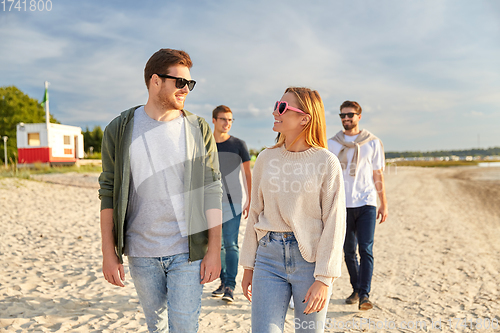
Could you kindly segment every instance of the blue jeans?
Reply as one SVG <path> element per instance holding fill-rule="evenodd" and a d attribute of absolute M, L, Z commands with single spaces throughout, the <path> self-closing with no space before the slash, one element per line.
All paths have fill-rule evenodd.
<path fill-rule="evenodd" d="M 130 271 L 139 299 L 144 311 L 149 332 L 198 332 L 198 320 L 200 312 L 203 287 L 200 283 L 200 268 L 201 260 L 189 262 L 187 252 L 171 256 L 150 258 L 144 257 L 128 257 Z"/>
<path fill-rule="evenodd" d="M 221 258 L 221 271 L 220 278 L 225 287 L 229 287 L 234 291 L 236 284 L 236 277 L 238 269 L 239 252 L 238 239 L 241 216 L 241 205 L 234 205 L 236 215 L 235 218 L 228 203 L 223 203 L 223 214 L 222 235 Z"/>
<path fill-rule="evenodd" d="M 373 251 L 374 236 L 376 220 L 376 206 L 365 205 L 360 207 L 352 208 L 347 208 L 347 224 L 345 241 L 344 246 L 345 261 L 350 277 L 350 282 L 354 291 L 359 293 L 360 297 L 369 295 L 374 264 Z M 359 247 L 360 262 L 358 263 L 356 252 L 358 245 Z"/>
<path fill-rule="evenodd" d="M 287 310 L 291 296 L 293 295 L 295 306 L 294 312 L 295 316 L 294 322 L 295 332 L 324 332 L 324 325 L 327 313 L 327 306 L 318 313 L 304 314 L 307 303 L 302 303 L 308 290 L 315 281 L 314 276 L 315 263 L 309 263 L 303 259 L 293 233 L 268 232 L 259 242 L 257 251 L 252 284 L 252 332 L 263 333 L 267 332 L 272 333 L 283 332 Z M 329 289 L 328 295 L 332 294 Z"/>

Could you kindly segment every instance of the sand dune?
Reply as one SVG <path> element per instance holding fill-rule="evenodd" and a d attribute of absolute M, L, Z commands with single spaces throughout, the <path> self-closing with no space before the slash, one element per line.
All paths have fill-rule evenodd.
<path fill-rule="evenodd" d="M 327 332 L 359 331 L 420 331 L 411 327 L 426 322 L 429 331 L 441 319 L 441 331 L 451 331 L 458 324 L 458 331 L 470 331 L 471 321 L 485 324 L 492 319 L 500 331 L 500 241 L 500 168 L 472 168 L 430 169 L 402 167 L 387 169 L 386 180 L 390 217 L 386 223 L 376 226 L 375 267 L 371 296 L 376 308 L 367 312 L 359 312 L 356 305 L 345 305 L 342 300 L 351 293 L 345 266 L 341 278 L 336 282 L 329 307 Z M 96 189 L 96 175 L 85 176 L 74 174 L 38 178 L 52 183 L 14 179 L 0 179 L 0 269 L 0 332 L 146 332 L 145 321 L 128 270 L 125 289 L 111 286 L 102 278 L 99 229 L 99 202 Z M 209 293 L 219 285 L 216 281 L 205 287 L 199 332 L 250 332 L 250 305 L 237 289 L 235 302 L 230 305 L 219 299 L 212 299 Z M 293 332 L 293 312 L 289 310 L 286 331 Z M 468 319 L 466 329 L 461 326 L 464 322 L 454 318 Z"/>

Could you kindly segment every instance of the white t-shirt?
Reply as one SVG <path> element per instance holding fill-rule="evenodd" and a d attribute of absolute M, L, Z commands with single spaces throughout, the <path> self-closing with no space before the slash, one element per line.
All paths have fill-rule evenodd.
<path fill-rule="evenodd" d="M 349 175 L 350 166 L 354 153 L 354 148 L 350 148 L 347 153 L 348 166 L 343 170 L 346 198 L 346 208 L 353 208 L 359 207 L 367 205 L 377 206 L 377 193 L 373 178 L 373 171 L 383 169 L 384 167 L 384 158 L 379 140 L 373 140 L 361 146 L 360 145 L 359 160 L 355 177 Z M 331 138 L 328 142 L 328 149 L 337 156 L 343 146 Z M 354 141 L 359 135 L 349 136 L 345 135 L 345 141 L 350 142 Z"/>

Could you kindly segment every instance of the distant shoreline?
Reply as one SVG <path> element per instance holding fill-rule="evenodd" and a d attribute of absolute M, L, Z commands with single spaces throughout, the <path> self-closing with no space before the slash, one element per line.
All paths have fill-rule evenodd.
<path fill-rule="evenodd" d="M 484 149 L 476 148 L 478 149 L 458 150 L 453 150 L 431 151 L 426 152 L 416 151 L 390 152 L 385 152 L 386 159 L 399 158 L 407 158 L 430 157 L 437 157 L 452 156 L 463 157 L 470 156 L 474 157 L 475 156 L 479 157 L 496 156 L 500 157 L 500 147 L 491 147 L 493 148 Z"/>

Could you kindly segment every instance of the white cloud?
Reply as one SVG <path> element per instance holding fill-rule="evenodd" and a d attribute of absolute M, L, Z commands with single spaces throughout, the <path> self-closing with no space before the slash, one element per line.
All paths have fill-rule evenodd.
<path fill-rule="evenodd" d="M 0 31 L 0 36 L 2 36 L 2 46 L 0 49 L 0 69 L 2 72 L 7 71 L 12 71 L 17 68 L 24 68 L 38 61 L 58 58 L 62 56 L 67 45 L 66 41 L 60 39 L 43 33 L 43 32 L 24 25 L 16 18 L 1 20 Z"/>
<path fill-rule="evenodd" d="M 265 110 L 260 110 L 262 109 L 256 108 L 253 104 L 249 104 L 251 105 L 248 105 L 247 109 L 252 116 L 257 117 L 262 116 L 265 112 Z"/>

